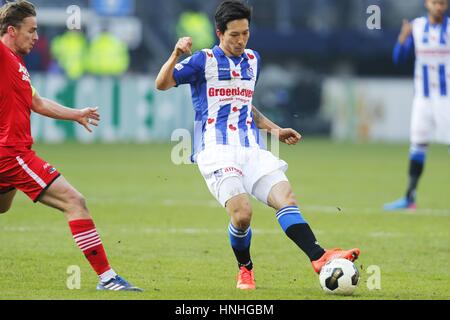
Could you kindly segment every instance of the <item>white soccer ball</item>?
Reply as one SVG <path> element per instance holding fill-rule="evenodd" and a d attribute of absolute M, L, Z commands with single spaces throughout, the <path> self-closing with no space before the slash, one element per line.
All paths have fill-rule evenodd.
<path fill-rule="evenodd" d="M 322 268 L 319 276 L 320 284 L 323 289 L 326 293 L 341 295 L 352 295 L 357 287 L 359 280 L 359 272 L 355 265 L 349 260 L 340 258 L 332 260 L 325 264 Z"/>

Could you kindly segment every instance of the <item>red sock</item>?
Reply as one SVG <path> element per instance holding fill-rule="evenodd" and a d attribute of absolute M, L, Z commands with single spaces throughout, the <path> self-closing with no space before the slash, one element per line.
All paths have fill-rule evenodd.
<path fill-rule="evenodd" d="M 82 251 L 94 270 L 99 275 L 111 269 L 104 249 L 100 238 L 96 230 L 93 220 L 89 219 L 79 220 L 69 221 L 69 225 L 75 241 L 78 246 Z"/>

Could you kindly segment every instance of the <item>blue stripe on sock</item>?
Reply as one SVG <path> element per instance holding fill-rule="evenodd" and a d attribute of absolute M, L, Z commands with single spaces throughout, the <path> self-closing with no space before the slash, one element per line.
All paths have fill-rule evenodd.
<path fill-rule="evenodd" d="M 289 206 L 285 207 L 279 210 L 276 215 L 278 219 L 279 216 L 287 211 L 292 210 L 299 210 L 298 207 L 294 206 Z"/>
<path fill-rule="evenodd" d="M 422 164 L 425 163 L 426 157 L 426 151 L 418 150 L 414 150 L 410 152 L 410 160 L 418 162 Z"/>
<path fill-rule="evenodd" d="M 425 164 L 426 155 L 423 153 L 414 153 L 410 155 L 410 160 L 412 160 L 423 164 L 424 162 Z"/>
<path fill-rule="evenodd" d="M 298 224 L 307 224 L 307 223 L 302 216 L 300 211 L 298 207 L 294 206 L 288 206 L 278 211 L 277 216 L 278 221 L 282 228 L 285 233 L 286 231 L 290 226 Z"/>
<path fill-rule="evenodd" d="M 235 249 L 241 251 L 248 249 L 250 246 L 252 234 L 252 232 L 251 227 L 244 231 L 240 230 L 236 228 L 230 223 L 228 230 L 230 241 L 231 246 Z"/>

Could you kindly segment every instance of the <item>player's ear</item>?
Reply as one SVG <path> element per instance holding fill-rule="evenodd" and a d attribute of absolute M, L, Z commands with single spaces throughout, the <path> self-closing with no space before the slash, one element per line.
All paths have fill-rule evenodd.
<path fill-rule="evenodd" d="M 13 25 L 12 27 L 11 25 L 7 27 L 7 32 L 9 36 L 14 37 L 16 36 L 16 32 L 17 30 Z"/>
<path fill-rule="evenodd" d="M 222 33 L 219 29 L 216 29 L 216 34 L 219 39 L 221 38 L 223 34 Z"/>

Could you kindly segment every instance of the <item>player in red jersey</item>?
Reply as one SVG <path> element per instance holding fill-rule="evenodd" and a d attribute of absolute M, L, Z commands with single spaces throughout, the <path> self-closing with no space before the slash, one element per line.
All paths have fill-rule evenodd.
<path fill-rule="evenodd" d="M 63 212 L 67 219 L 75 241 L 99 277 L 98 290 L 114 290 L 141 291 L 116 274 L 110 266 L 103 246 L 83 196 L 51 165 L 37 156 L 31 148 L 33 143 L 30 126 L 30 115 L 32 111 L 50 118 L 75 121 L 91 132 L 90 126 L 97 126 L 100 118 L 96 108 L 72 109 L 40 96 L 31 86 L 30 77 L 22 57 L 30 52 L 38 39 L 36 12 L 32 3 L 25 1 L 7 2 L 0 10 L 0 68 L 1 72 L 0 83 L 0 213 L 6 213 L 10 208 L 17 190 L 22 191 L 35 202 L 39 202 Z"/>

